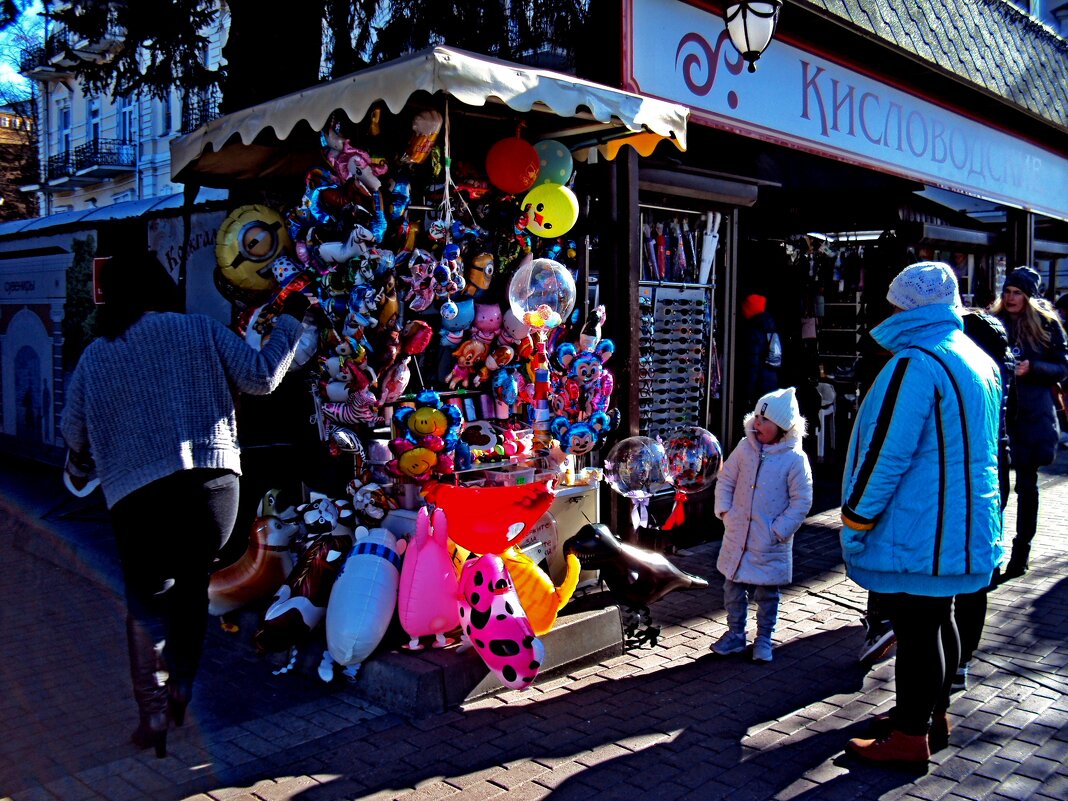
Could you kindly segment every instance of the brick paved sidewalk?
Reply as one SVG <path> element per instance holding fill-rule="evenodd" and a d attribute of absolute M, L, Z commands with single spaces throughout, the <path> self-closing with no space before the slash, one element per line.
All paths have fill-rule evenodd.
<path fill-rule="evenodd" d="M 937 755 L 925 777 L 863 766 L 845 757 L 842 748 L 864 718 L 893 704 L 893 660 L 866 672 L 855 663 L 865 594 L 844 577 L 837 542 L 836 511 L 813 516 L 797 536 L 795 583 L 784 591 L 774 663 L 762 667 L 742 657 L 714 658 L 707 647 L 723 630 L 721 583 L 713 567 L 718 545 L 703 545 L 672 558 L 686 569 L 710 578 L 709 590 L 674 594 L 653 606 L 653 621 L 664 628 L 659 643 L 554 680 L 414 721 L 361 703 L 345 684 L 325 686 L 304 674 L 275 677 L 249 646 L 246 631 L 230 639 L 213 626 L 190 721 L 171 735 L 168 760 L 137 752 L 125 742 L 136 720 L 126 674 L 121 603 L 105 564 L 68 545 L 72 523 L 52 516 L 44 521 L 23 501 L 0 506 L 0 629 L 3 645 L 0 666 L 0 799 L 152 799 L 332 801 L 336 799 L 682 799 L 1068 799 L 1068 481 L 1054 469 L 1043 476 L 1042 517 L 1031 574 L 991 593 L 988 624 L 970 688 L 953 703 L 951 747 Z M 102 525 L 82 516 L 82 529 Z"/>

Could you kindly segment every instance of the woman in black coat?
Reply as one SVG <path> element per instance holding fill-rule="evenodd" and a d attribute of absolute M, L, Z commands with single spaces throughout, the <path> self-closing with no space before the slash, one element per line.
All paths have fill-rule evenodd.
<path fill-rule="evenodd" d="M 1037 527 L 1039 499 L 1037 469 L 1054 461 L 1058 440 L 1057 424 L 1052 393 L 1054 386 L 1068 378 L 1068 349 L 1065 334 L 1056 311 L 1039 294 L 1041 278 L 1036 271 L 1028 267 L 1019 267 L 1011 272 L 1004 284 L 1003 292 L 991 311 L 1004 324 L 1015 361 L 1015 379 L 1008 398 L 1007 419 L 1012 465 L 1016 473 L 1017 527 L 1010 560 L 1002 574 L 1002 580 L 1009 580 L 1027 573 L 1032 541 Z"/>

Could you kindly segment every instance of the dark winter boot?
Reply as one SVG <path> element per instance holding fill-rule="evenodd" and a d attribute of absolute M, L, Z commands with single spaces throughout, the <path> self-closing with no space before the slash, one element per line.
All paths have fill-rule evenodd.
<path fill-rule="evenodd" d="M 133 692 L 139 711 L 139 725 L 130 738 L 138 748 L 154 747 L 157 758 L 166 757 L 166 741 L 168 722 L 168 700 L 167 689 L 159 680 L 160 652 L 153 637 L 144 626 L 128 615 L 127 620 L 128 646 Z"/>
<path fill-rule="evenodd" d="M 1023 576 L 1028 572 L 1029 566 L 1029 557 L 1031 549 L 1031 543 L 1030 539 L 1024 541 L 1019 538 L 1014 538 L 1010 559 L 1005 567 L 999 580 L 1003 582 Z"/>

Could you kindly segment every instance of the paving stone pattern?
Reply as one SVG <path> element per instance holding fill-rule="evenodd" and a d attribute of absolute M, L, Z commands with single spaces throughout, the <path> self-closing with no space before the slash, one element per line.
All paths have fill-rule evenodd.
<path fill-rule="evenodd" d="M 627 799 L 708 799 L 800 801 L 831 799 L 1026 799 L 1068 800 L 1068 458 L 1043 474 L 1041 523 L 1030 574 L 991 593 L 988 624 L 970 688 L 953 702 L 951 744 L 922 776 L 859 764 L 843 754 L 845 741 L 859 733 L 864 719 L 893 705 L 893 659 L 866 670 L 856 664 L 865 594 L 844 576 L 837 539 L 837 509 L 812 516 L 796 537 L 795 583 L 783 591 L 774 663 L 758 666 L 745 655 L 719 658 L 708 647 L 724 630 L 721 579 L 714 568 L 718 544 L 703 544 L 670 557 L 686 570 L 710 578 L 709 590 L 675 593 L 653 606 L 653 621 L 664 628 L 658 644 L 533 685 L 527 692 L 507 692 L 443 713 L 409 719 L 366 704 L 343 682 L 324 686 L 309 668 L 275 677 L 272 663 L 254 654 L 247 625 L 235 636 L 211 626 L 204 665 L 187 723 L 170 734 L 168 759 L 160 760 L 127 744 L 137 716 L 128 688 L 121 598 L 104 516 L 98 508 L 64 502 L 53 473 L 0 465 L 0 800 L 333 801 L 337 799 Z"/>

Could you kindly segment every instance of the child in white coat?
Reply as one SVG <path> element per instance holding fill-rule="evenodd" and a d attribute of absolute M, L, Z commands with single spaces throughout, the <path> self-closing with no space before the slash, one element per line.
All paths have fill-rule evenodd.
<path fill-rule="evenodd" d="M 747 646 L 746 625 L 750 598 L 757 604 L 757 635 L 754 641 L 752 658 L 760 663 L 772 661 L 772 636 L 777 618 L 781 586 L 792 582 L 792 537 L 803 522 L 812 504 L 812 479 L 810 465 L 801 445 L 806 427 L 795 396 L 794 387 L 769 392 L 758 400 L 754 411 L 744 418 L 745 437 L 725 461 L 715 492 L 715 512 L 725 523 L 725 532 L 716 567 L 724 576 L 724 602 L 729 630 L 710 648 L 716 654 L 725 655 L 743 652 Z"/>

